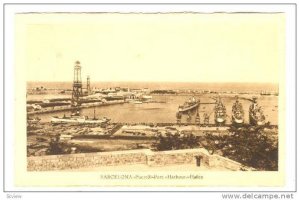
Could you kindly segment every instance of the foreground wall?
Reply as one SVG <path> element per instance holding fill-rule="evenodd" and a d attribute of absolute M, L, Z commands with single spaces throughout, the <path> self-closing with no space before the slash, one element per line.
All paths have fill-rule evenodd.
<path fill-rule="evenodd" d="M 241 164 L 232 160 L 216 155 L 211 155 L 204 149 L 196 149 L 174 150 L 170 151 L 154 152 L 150 150 L 145 149 L 141 150 L 137 150 L 119 151 L 109 152 L 87 153 L 59 155 L 28 157 L 27 166 L 28 171 L 44 171 L 59 170 L 83 168 L 91 167 L 112 166 L 122 165 L 143 164 L 150 166 L 160 166 L 184 164 L 197 164 L 197 158 L 199 163 L 200 158 L 200 165 L 205 165 L 211 167 L 218 167 L 233 170 L 239 170 L 242 168 L 245 170 Z"/>
<path fill-rule="evenodd" d="M 106 152 L 88 153 L 72 154 L 60 155 L 42 156 L 28 157 L 27 169 L 30 171 L 44 171 L 53 170 L 72 169 L 88 167 L 111 166 L 121 165 L 136 164 L 146 164 L 146 157 L 144 151 L 138 151 L 132 150 L 134 151 L 126 151 Z"/>

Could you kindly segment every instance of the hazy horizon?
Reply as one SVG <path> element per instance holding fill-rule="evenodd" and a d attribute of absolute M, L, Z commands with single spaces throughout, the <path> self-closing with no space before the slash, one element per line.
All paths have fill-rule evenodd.
<path fill-rule="evenodd" d="M 91 80 L 91 81 L 99 83 L 186 83 L 197 84 L 201 83 L 206 84 L 204 83 L 213 84 L 270 84 L 277 85 L 280 83 L 270 82 L 227 82 L 209 81 L 195 81 L 191 82 L 187 81 L 125 81 L 127 80 L 121 81 L 113 81 L 115 80 L 107 81 L 103 81 Z M 42 82 L 49 83 L 47 82 L 54 83 L 73 83 L 73 81 L 42 81 L 36 80 L 38 81 L 32 80 L 28 80 L 27 83 L 33 83 L 37 82 L 44 83 Z M 82 83 L 86 83 L 86 79 L 82 79 Z"/>
<path fill-rule="evenodd" d="M 177 89 L 182 90 L 180 89 L 203 90 L 210 90 L 221 91 L 225 90 L 238 91 L 279 91 L 279 84 L 271 83 L 237 83 L 229 82 L 225 83 L 205 82 L 148 82 L 144 81 L 144 82 L 133 81 L 129 82 L 121 81 L 115 81 L 111 82 L 105 81 L 95 81 L 91 80 L 90 84 L 91 88 L 109 88 L 118 87 L 141 88 L 148 88 L 153 90 L 156 89 Z M 34 88 L 44 86 L 42 87 L 51 88 L 68 89 L 72 89 L 72 81 L 58 82 L 42 82 L 36 81 L 38 82 L 27 81 L 27 88 Z M 82 81 L 84 89 L 86 86 L 86 81 Z"/>

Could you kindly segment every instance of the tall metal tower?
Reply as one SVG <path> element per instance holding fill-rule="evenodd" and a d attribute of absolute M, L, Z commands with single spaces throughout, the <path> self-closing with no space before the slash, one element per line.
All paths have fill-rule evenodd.
<path fill-rule="evenodd" d="M 90 76 L 87 76 L 87 93 L 89 96 L 91 92 L 90 85 Z"/>
<path fill-rule="evenodd" d="M 75 107 L 79 106 L 80 104 L 80 98 L 82 95 L 82 89 L 81 72 L 81 66 L 79 61 L 77 61 L 75 62 L 74 71 L 73 90 L 72 93 L 72 106 Z"/>

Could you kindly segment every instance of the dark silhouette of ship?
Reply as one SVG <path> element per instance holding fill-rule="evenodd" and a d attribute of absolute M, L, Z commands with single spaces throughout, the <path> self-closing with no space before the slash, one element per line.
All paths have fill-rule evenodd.
<path fill-rule="evenodd" d="M 263 109 L 259 106 L 257 102 L 257 98 L 255 97 L 252 98 L 252 103 L 249 108 L 249 121 L 250 125 L 256 126 L 259 125 L 264 125 L 265 123 L 265 116 L 263 112 Z"/>
<path fill-rule="evenodd" d="M 185 104 L 179 106 L 178 111 L 179 112 L 187 112 L 194 109 L 198 107 L 200 102 L 201 101 L 197 100 L 193 97 L 194 98 L 189 98 L 189 100 L 184 103 Z"/>

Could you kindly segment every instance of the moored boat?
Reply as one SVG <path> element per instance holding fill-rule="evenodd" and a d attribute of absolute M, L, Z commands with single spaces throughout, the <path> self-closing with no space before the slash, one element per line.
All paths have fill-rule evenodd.
<path fill-rule="evenodd" d="M 215 110 L 215 121 L 217 125 L 223 125 L 225 124 L 227 115 L 226 114 L 226 108 L 222 102 L 220 98 L 219 97 L 216 101 Z"/>
<path fill-rule="evenodd" d="M 54 124 L 64 124 L 68 123 L 73 124 L 99 124 L 106 123 L 110 121 L 111 120 L 105 117 L 104 117 L 101 119 L 92 118 L 90 119 L 86 116 L 71 116 L 69 117 L 65 116 L 61 117 L 53 116 L 51 119 L 51 123 Z"/>
<path fill-rule="evenodd" d="M 199 106 L 200 102 L 201 101 L 197 100 L 193 97 L 194 98 L 191 98 L 182 105 L 179 106 L 178 111 L 181 112 L 185 112 L 195 109 L 193 108 L 197 108 Z"/>
<path fill-rule="evenodd" d="M 38 117 L 33 118 L 29 117 L 27 117 L 27 124 L 30 125 L 34 125 L 40 122 L 41 119 Z"/>
<path fill-rule="evenodd" d="M 235 125 L 240 125 L 244 123 L 244 112 L 242 104 L 239 101 L 237 96 L 236 98 L 236 102 L 233 104 L 232 109 L 232 123 Z"/>
<path fill-rule="evenodd" d="M 51 123 L 54 124 L 100 124 L 107 123 L 111 120 L 108 118 L 104 117 L 100 119 L 96 118 L 95 113 L 95 108 L 94 111 L 94 117 L 92 118 L 87 117 L 89 116 L 81 116 L 79 110 L 76 110 L 76 112 L 72 113 L 71 116 L 68 116 L 64 115 L 63 117 L 53 116 L 51 119 Z"/>
<path fill-rule="evenodd" d="M 142 98 L 144 100 L 151 100 L 152 98 L 152 96 L 148 95 L 143 95 Z"/>
<path fill-rule="evenodd" d="M 136 104 L 142 104 L 144 102 L 137 100 L 131 100 L 133 101 L 129 101 L 129 103 Z"/>
<path fill-rule="evenodd" d="M 252 103 L 249 108 L 249 121 L 250 125 L 257 126 L 264 125 L 265 123 L 265 115 L 264 115 L 262 107 L 259 106 L 257 102 L 257 98 L 253 96 Z"/>

